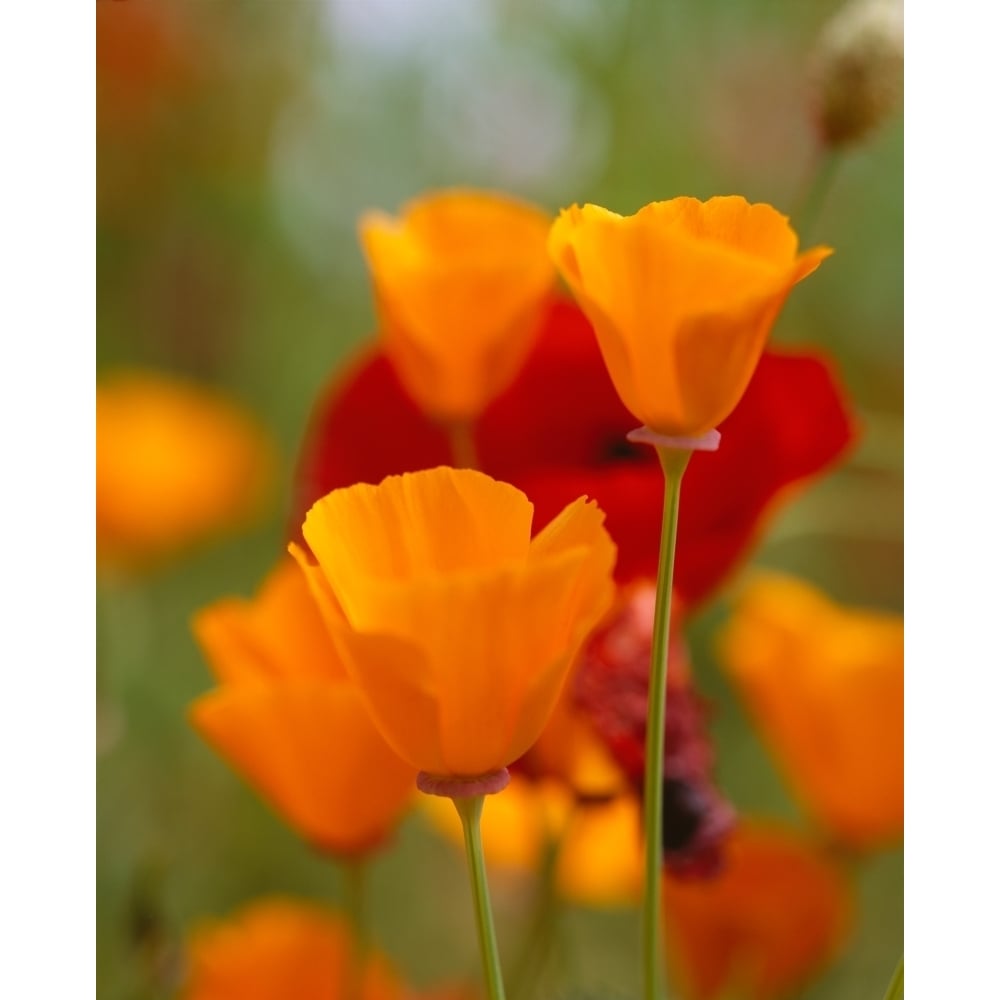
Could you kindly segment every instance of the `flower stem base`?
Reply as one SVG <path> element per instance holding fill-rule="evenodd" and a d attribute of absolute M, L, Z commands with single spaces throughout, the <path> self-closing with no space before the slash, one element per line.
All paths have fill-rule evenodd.
<path fill-rule="evenodd" d="M 426 794 L 441 796 L 456 799 L 463 799 L 498 793 L 506 788 L 510 780 L 510 774 L 506 767 L 498 771 L 475 777 L 463 777 L 435 775 L 422 771 L 417 774 L 417 788 Z"/>
<path fill-rule="evenodd" d="M 721 433 L 714 429 L 700 435 L 690 436 L 667 436 L 654 431 L 645 425 L 630 432 L 626 436 L 628 441 L 639 444 L 646 444 L 654 447 L 661 451 L 679 451 L 683 452 L 704 451 L 713 452 L 719 449 L 721 438 Z"/>

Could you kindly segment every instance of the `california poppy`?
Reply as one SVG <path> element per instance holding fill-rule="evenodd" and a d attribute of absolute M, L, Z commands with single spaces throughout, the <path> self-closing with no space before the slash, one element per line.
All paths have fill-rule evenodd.
<path fill-rule="evenodd" d="M 274 469 L 274 449 L 267 435 L 250 414 L 218 391 L 162 373 L 132 370 L 105 375 L 97 385 L 96 452 L 97 547 L 99 564 L 145 566 L 214 536 L 228 534 L 248 525 L 263 510 Z"/>
<path fill-rule="evenodd" d="M 524 753 L 537 738 L 553 708 L 577 650 L 612 600 L 615 547 L 603 526 L 603 513 L 581 497 L 532 539 L 532 504 L 518 489 L 470 469 L 441 468 L 386 478 L 377 488 L 363 484 L 331 492 L 311 507 L 302 529 L 313 558 L 296 545 L 290 547 L 306 571 L 345 664 L 385 738 L 407 762 L 432 776 L 477 777 L 499 772 Z"/>
<path fill-rule="evenodd" d="M 684 1000 L 717 1000 L 735 995 L 752 1000 L 776 1000 L 793 994 L 824 968 L 843 944 L 853 916 L 852 889 L 841 872 L 813 844 L 792 830 L 761 822 L 743 823 L 728 842 L 724 868 L 714 880 L 680 881 L 666 874 L 663 884 L 663 909 L 668 960 L 679 982 Z"/>
<path fill-rule="evenodd" d="M 359 1000 L 401 1000 L 409 994 L 385 958 L 373 952 L 366 955 L 361 972 L 355 967 L 358 946 L 348 925 L 341 917 L 314 904 L 280 898 L 259 900 L 228 919 L 205 922 L 194 930 L 189 940 L 187 981 L 182 994 L 183 1000 L 345 1000 L 352 995 Z"/>
<path fill-rule="evenodd" d="M 379 844 L 392 829 L 414 795 L 415 772 L 389 748 L 366 713 L 359 693 L 345 673 L 300 569 L 286 556 L 252 600 L 224 599 L 204 609 L 195 618 L 194 631 L 220 685 L 191 705 L 190 718 L 200 733 L 312 846 L 340 855 L 356 854 Z"/>
<path fill-rule="evenodd" d="M 840 606 L 807 582 L 777 574 L 759 574 L 740 591 L 732 616 L 721 634 L 720 652 L 723 665 L 741 693 L 761 733 L 800 802 L 831 833 L 852 847 L 878 847 L 901 837 L 904 811 L 903 680 L 904 629 L 901 617 L 892 613 Z"/>
<path fill-rule="evenodd" d="M 793 285 L 816 269 L 831 250 L 822 246 L 798 255 L 797 237 L 785 217 L 767 204 L 750 204 L 740 196 L 714 197 L 705 202 L 685 197 L 649 204 L 628 218 L 594 205 L 564 209 L 553 225 L 549 240 L 551 256 L 592 324 L 614 386 L 631 414 L 654 433 L 670 437 L 693 437 L 714 429 L 732 412 L 749 383 L 772 326 Z"/>
<path fill-rule="evenodd" d="M 373 280 L 382 344 L 408 391 L 428 416 L 444 424 L 470 423 L 514 378 L 540 328 L 544 303 L 556 277 L 545 248 L 550 219 L 543 211 L 506 195 L 459 189 L 428 193 L 407 203 L 398 219 L 375 211 L 364 214 L 358 228 Z"/>

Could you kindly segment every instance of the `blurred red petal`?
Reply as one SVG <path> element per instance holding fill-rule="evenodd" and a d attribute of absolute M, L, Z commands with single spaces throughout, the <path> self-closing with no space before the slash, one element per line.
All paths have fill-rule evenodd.
<path fill-rule="evenodd" d="M 656 574 L 663 488 L 661 472 L 653 450 L 631 444 L 624 439 L 636 422 L 620 401 L 607 374 L 589 323 L 572 302 L 553 300 L 538 341 L 516 381 L 485 412 L 474 437 L 483 470 L 524 490 L 536 505 L 535 526 L 542 526 L 569 502 L 586 493 L 606 511 L 608 528 L 620 548 L 616 576 L 622 581 Z M 817 355 L 766 351 L 741 403 L 721 427 L 722 443 L 718 453 L 694 455 L 686 476 L 680 518 L 675 587 L 685 607 L 704 601 L 748 551 L 778 491 L 824 469 L 844 453 L 854 437 L 852 419 L 829 362 Z M 450 453 L 445 435 L 430 423 L 407 396 L 386 358 L 370 350 L 325 391 L 307 434 L 296 477 L 291 533 L 297 537 L 303 514 L 314 501 L 331 490 L 360 481 L 376 483 L 387 475 L 449 463 Z"/>

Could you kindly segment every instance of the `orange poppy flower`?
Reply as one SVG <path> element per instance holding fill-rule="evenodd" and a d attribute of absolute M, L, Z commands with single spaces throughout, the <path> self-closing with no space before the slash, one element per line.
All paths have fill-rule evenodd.
<path fill-rule="evenodd" d="M 229 919 L 207 923 L 194 931 L 189 939 L 187 983 L 181 995 L 184 1000 L 345 1000 L 352 995 L 359 1000 L 401 1000 L 407 993 L 386 960 L 377 954 L 367 955 L 359 983 L 356 977 L 356 944 L 345 920 L 319 906 L 280 898 L 259 900 Z"/>
<path fill-rule="evenodd" d="M 365 710 L 359 693 L 345 673 L 300 569 L 287 557 L 267 578 L 255 600 L 224 599 L 199 612 L 194 621 L 194 632 L 221 685 L 195 702 L 189 714 L 196 729 L 307 841 L 324 850 L 343 855 L 366 850 L 381 841 L 397 822 L 415 792 L 415 772 L 385 744 Z"/>
<path fill-rule="evenodd" d="M 155 372 L 125 371 L 104 378 L 96 388 L 96 473 L 97 545 L 99 562 L 132 565 L 154 561 L 210 537 L 244 527 L 261 512 L 274 467 L 273 449 L 262 429 L 237 404 L 206 388 Z"/>
<path fill-rule="evenodd" d="M 732 616 L 721 636 L 720 654 L 725 668 L 736 684 L 799 800 L 824 827 L 852 847 L 873 847 L 899 838 L 903 825 L 903 658 L 904 638 L 902 618 L 893 614 L 841 607 L 805 582 L 775 574 L 761 575 L 740 593 Z"/>
<path fill-rule="evenodd" d="M 701 881 L 677 880 L 667 875 L 662 886 L 667 958 L 687 1000 L 706 1000 L 734 996 L 755 1000 L 771 1000 L 791 994 L 815 976 L 835 955 L 850 927 L 854 904 L 849 886 L 837 868 L 805 840 L 791 831 L 755 823 L 741 826 L 729 841 L 725 867 L 716 879 Z"/>
<path fill-rule="evenodd" d="M 451 190 L 427 194 L 408 203 L 398 220 L 379 212 L 365 213 L 360 222 L 360 236 L 372 275 L 384 346 L 406 388 L 427 414 L 444 423 L 469 423 L 512 381 L 526 356 L 541 325 L 548 294 L 556 277 L 545 247 L 551 219 L 539 209 L 504 195 L 466 190 Z"/>
<path fill-rule="evenodd" d="M 502 771 L 537 739 L 563 687 L 573 656 L 612 600 L 615 550 L 598 507 L 580 497 L 532 539 L 533 506 L 520 490 L 471 469 L 440 468 L 385 479 L 378 487 L 360 484 L 330 493 L 312 506 L 302 530 L 316 563 L 297 544 L 290 547 L 306 571 L 347 668 L 387 741 L 412 765 L 434 776 L 481 777 Z"/>
<path fill-rule="evenodd" d="M 594 205 L 564 209 L 553 225 L 548 243 L 552 257 L 592 324 L 615 388 L 631 413 L 654 432 L 668 436 L 696 436 L 713 429 L 732 412 L 750 381 L 772 326 L 792 286 L 813 271 L 831 251 L 822 246 L 798 255 L 796 236 L 785 217 L 770 206 L 733 196 L 713 198 L 704 203 L 690 197 L 649 204 L 628 218 Z"/>

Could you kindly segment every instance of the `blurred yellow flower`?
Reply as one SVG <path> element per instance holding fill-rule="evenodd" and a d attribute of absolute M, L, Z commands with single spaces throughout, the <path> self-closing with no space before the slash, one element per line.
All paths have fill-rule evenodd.
<path fill-rule="evenodd" d="M 367 714 L 359 694 L 342 667 L 299 566 L 285 556 L 253 600 L 223 599 L 204 609 L 195 617 L 194 632 L 221 685 L 195 702 L 190 709 L 191 721 L 203 737 L 274 806 L 307 841 L 323 850 L 342 855 L 358 853 L 377 845 L 393 828 L 415 793 L 415 772 L 389 749 Z"/>
<path fill-rule="evenodd" d="M 533 506 L 520 490 L 472 470 L 441 468 L 386 478 L 378 487 L 362 484 L 329 493 L 307 513 L 302 531 L 316 562 L 295 544 L 290 547 L 306 571 L 344 661 L 385 738 L 405 760 L 431 776 L 480 777 L 499 772 L 523 754 L 538 737 L 554 707 L 577 650 L 612 600 L 615 547 L 603 525 L 604 515 L 595 504 L 578 498 L 532 539 Z"/>
<path fill-rule="evenodd" d="M 345 1000 L 353 995 L 357 1000 L 400 1000 L 408 994 L 383 956 L 369 952 L 360 976 L 354 965 L 357 953 L 351 930 L 342 918 L 317 906 L 287 899 L 273 898 L 255 902 L 227 920 L 207 922 L 192 933 L 189 940 L 187 983 L 181 995 L 184 1000 Z"/>
<path fill-rule="evenodd" d="M 811 844 L 790 830 L 754 823 L 739 827 L 728 843 L 725 867 L 714 879 L 682 881 L 667 875 L 663 882 L 663 897 L 667 955 L 686 1000 L 717 1000 L 736 996 L 750 1000 L 772 1000 L 793 994 L 821 971 L 845 940 L 853 915 L 853 896 L 843 875 Z"/>
<path fill-rule="evenodd" d="M 488 865 L 515 871 L 533 873 L 540 869 L 547 846 L 560 837 L 572 808 L 572 799 L 565 789 L 553 782 L 533 782 L 515 774 L 503 794 L 486 797 L 481 818 L 481 829 L 484 855 Z M 461 820 L 452 802 L 442 796 L 424 795 L 419 798 L 419 807 L 434 828 L 460 848 L 465 844 Z"/>
<path fill-rule="evenodd" d="M 741 197 L 729 196 L 701 201 L 686 197 L 649 204 L 628 218 L 595 205 L 565 208 L 552 226 L 549 242 L 551 256 L 595 329 L 603 357 L 620 398 L 635 417 L 653 431 L 666 436 L 696 436 L 713 429 L 734 409 L 750 380 L 771 329 L 793 285 L 813 271 L 833 251 L 819 246 L 799 256 L 797 238 L 787 219 L 768 204 L 751 204 Z"/>
<path fill-rule="evenodd" d="M 639 801 L 631 791 L 606 802 L 582 803 L 574 810 L 564 833 L 557 861 L 556 877 L 558 891 L 566 899 L 589 907 L 636 906 L 641 898 L 644 873 L 643 831 Z"/>
<path fill-rule="evenodd" d="M 902 618 L 893 614 L 842 607 L 805 582 L 775 574 L 760 575 L 740 593 L 732 617 L 721 634 L 720 652 L 725 669 L 737 685 L 762 733 L 801 802 L 824 827 L 852 847 L 871 847 L 893 841 L 903 834 L 903 790 L 904 634 Z"/>
<path fill-rule="evenodd" d="M 98 562 L 133 565 L 155 561 L 212 536 L 231 533 L 249 525 L 262 512 L 275 466 L 271 442 L 250 415 L 218 392 L 160 373 L 122 370 L 100 380 L 96 392 L 96 493 Z"/>
<path fill-rule="evenodd" d="M 406 204 L 398 219 L 377 211 L 364 214 L 359 224 L 360 237 L 372 276 L 384 347 L 408 392 L 429 416 L 444 423 L 469 423 L 511 382 L 525 358 L 540 327 L 543 307 L 556 279 L 545 247 L 551 219 L 541 210 L 505 195 L 467 190 L 449 190 L 427 194 Z"/>
<path fill-rule="evenodd" d="M 515 774 L 503 794 L 487 797 L 481 818 L 484 856 L 489 866 L 530 874 L 540 873 L 547 851 L 555 851 L 555 887 L 562 899 L 584 906 L 607 907 L 636 904 L 641 895 L 643 873 L 642 832 L 638 799 L 630 792 L 605 802 L 577 803 L 566 788 L 554 781 L 533 782 Z M 418 805 L 434 827 L 460 849 L 463 845 L 463 827 L 453 804 L 439 796 L 422 796 Z"/>

